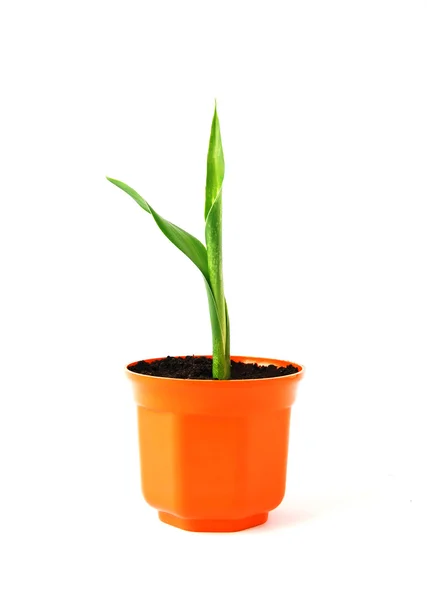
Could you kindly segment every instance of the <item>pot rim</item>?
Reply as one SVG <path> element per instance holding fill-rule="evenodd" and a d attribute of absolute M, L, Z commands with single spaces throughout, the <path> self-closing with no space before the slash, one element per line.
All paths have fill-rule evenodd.
<path fill-rule="evenodd" d="M 279 367 L 282 366 L 286 367 L 290 364 L 298 369 L 297 373 L 275 377 L 262 378 L 217 380 L 213 379 L 188 379 L 168 377 L 162 377 L 137 373 L 129 370 L 129 367 L 134 365 L 141 361 L 134 361 L 130 363 L 125 367 L 125 371 L 128 377 L 136 381 L 142 378 L 147 380 L 179 382 L 187 384 L 193 383 L 200 385 L 233 385 L 238 384 L 242 385 L 252 384 L 255 382 L 270 382 L 275 380 L 280 381 L 284 380 L 301 379 L 305 373 L 305 367 L 292 361 L 248 356 L 232 355 L 229 359 L 239 362 L 255 363 L 261 365 L 268 365 L 272 364 Z M 160 358 L 141 359 L 147 362 L 153 362 L 157 360 L 161 360 L 167 357 L 158 357 Z M 212 358 L 212 355 L 200 354 L 195 354 L 194 357 L 201 357 Z M 189 355 L 179 355 L 174 358 L 184 358 Z"/>

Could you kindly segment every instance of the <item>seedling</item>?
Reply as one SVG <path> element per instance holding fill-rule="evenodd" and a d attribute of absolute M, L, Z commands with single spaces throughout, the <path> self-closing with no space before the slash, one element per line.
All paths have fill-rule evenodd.
<path fill-rule="evenodd" d="M 207 170 L 205 196 L 205 245 L 192 235 L 163 218 L 133 189 L 123 182 L 107 177 L 109 181 L 130 195 L 139 205 L 142 209 L 151 214 L 154 220 L 164 235 L 198 267 L 204 277 L 208 298 L 212 332 L 213 350 L 213 379 L 230 379 L 230 330 L 227 306 L 224 294 L 222 259 L 222 189 L 224 177 L 224 158 L 216 104 L 212 122 L 207 161 Z"/>

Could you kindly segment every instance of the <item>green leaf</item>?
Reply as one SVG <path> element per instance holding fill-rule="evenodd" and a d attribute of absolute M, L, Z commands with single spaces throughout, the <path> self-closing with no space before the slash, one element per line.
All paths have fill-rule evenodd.
<path fill-rule="evenodd" d="M 207 161 L 207 171 L 205 195 L 205 221 L 207 218 L 210 210 L 213 204 L 217 199 L 222 187 L 224 177 L 225 167 L 223 151 L 221 139 L 220 128 L 216 105 L 212 122 Z"/>
<path fill-rule="evenodd" d="M 109 181 L 124 191 L 136 201 L 146 212 L 150 213 L 160 229 L 169 240 L 179 249 L 197 266 L 204 276 L 209 283 L 209 276 L 207 260 L 207 254 L 205 246 L 196 238 L 182 229 L 163 218 L 132 188 L 126 184 L 118 180 L 107 177 Z"/>
<path fill-rule="evenodd" d="M 199 269 L 204 277 L 207 291 L 211 321 L 212 333 L 215 348 L 215 340 L 220 349 L 226 342 L 226 330 L 221 328 L 218 310 L 209 277 L 208 266 L 207 251 L 204 245 L 196 238 L 182 229 L 163 218 L 132 188 L 126 184 L 118 180 L 107 177 L 110 182 L 124 191 L 136 201 L 140 207 L 151 215 L 160 229 L 168 239 L 190 259 Z"/>
<path fill-rule="evenodd" d="M 222 188 L 225 168 L 218 115 L 215 106 L 207 159 L 206 195 L 205 204 L 205 218 L 206 222 L 205 231 L 209 279 L 215 302 L 218 319 L 218 328 L 221 332 L 221 338 L 213 338 L 213 376 L 219 379 L 228 379 L 230 375 L 229 325 L 224 292 L 222 256 Z"/>

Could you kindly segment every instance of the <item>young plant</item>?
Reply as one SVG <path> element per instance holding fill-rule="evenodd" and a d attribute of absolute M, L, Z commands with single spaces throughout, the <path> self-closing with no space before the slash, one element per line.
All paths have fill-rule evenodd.
<path fill-rule="evenodd" d="M 213 352 L 213 379 L 230 379 L 230 330 L 227 306 L 224 294 L 222 259 L 222 190 L 224 175 L 224 158 L 216 104 L 212 122 L 207 161 L 207 169 L 205 199 L 205 234 L 206 246 L 196 238 L 160 216 L 136 191 L 123 182 L 107 177 L 109 181 L 130 195 L 139 205 L 142 209 L 151 214 L 155 222 L 166 237 L 196 265 L 204 277 L 208 298 L 212 332 Z"/>

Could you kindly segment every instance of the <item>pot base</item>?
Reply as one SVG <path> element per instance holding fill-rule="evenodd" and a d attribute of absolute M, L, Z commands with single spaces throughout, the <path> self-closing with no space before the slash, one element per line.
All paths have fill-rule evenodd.
<path fill-rule="evenodd" d="M 214 519 L 189 519 L 181 518 L 171 514 L 159 511 L 159 517 L 161 521 L 165 523 L 187 531 L 198 532 L 235 532 L 251 528 L 265 523 L 268 518 L 268 513 L 263 513 L 251 516 L 241 519 L 226 519 L 222 520 Z"/>

